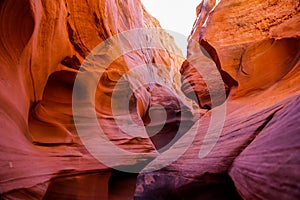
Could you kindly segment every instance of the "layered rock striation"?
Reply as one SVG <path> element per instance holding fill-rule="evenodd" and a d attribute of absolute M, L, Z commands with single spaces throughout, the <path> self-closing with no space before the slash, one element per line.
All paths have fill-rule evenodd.
<path fill-rule="evenodd" d="M 0 149 L 0 196 L 5 199 L 203 199 L 300 199 L 300 190 L 299 85 L 300 78 L 299 1 L 261 0 L 246 1 L 242 0 L 225 1 L 203 0 L 197 9 L 198 17 L 189 38 L 188 55 L 185 60 L 171 36 L 161 29 L 158 21 L 147 13 L 139 0 L 115 1 L 99 0 L 95 1 L 71 0 L 45 1 L 21 0 L 17 3 L 7 0 L 0 2 L 0 64 L 2 72 L 0 76 L 0 117 Z"/>
<path fill-rule="evenodd" d="M 22 0 L 17 3 L 10 1 L 0 1 L 0 24 L 1 28 L 0 47 L 0 60 L 2 72 L 0 76 L 1 100 L 1 150 L 0 193 L 4 199 L 71 199 L 116 199 L 133 197 L 136 175 L 119 174 L 112 169 L 125 167 L 130 171 L 130 166 L 136 166 L 154 158 L 158 150 L 174 139 L 177 129 L 177 125 L 182 118 L 190 125 L 197 116 L 197 105 L 186 97 L 181 90 L 179 69 L 184 58 L 171 37 L 161 29 L 158 21 L 147 13 L 139 0 L 121 1 L 43 1 Z M 99 125 L 106 140 L 96 146 L 86 147 L 82 141 L 92 141 L 98 137 Z M 103 163 L 90 154 L 93 147 L 101 149 L 104 157 Z M 123 157 L 116 158 L 111 146 L 117 147 L 119 152 L 129 152 Z M 160 120 L 148 117 L 158 113 L 165 117 Z M 87 131 L 89 135 L 80 135 L 78 130 Z M 76 78 L 83 74 L 88 74 L 84 79 Z M 128 186 L 132 189 L 119 189 Z M 92 88 L 96 90 L 89 94 Z M 89 67 L 95 63 L 96 67 Z M 92 124 L 93 119 L 96 123 Z"/>
<path fill-rule="evenodd" d="M 157 172 L 139 174 L 136 192 L 137 199 L 282 199 L 298 199 L 300 195 L 299 175 L 299 122 L 298 118 L 299 102 L 299 59 L 300 53 L 299 28 L 299 1 L 203 1 L 197 8 L 198 16 L 189 40 L 188 57 L 182 66 L 183 84 L 182 89 L 188 96 L 195 91 L 197 95 L 195 99 L 202 108 L 212 109 L 197 122 L 201 127 L 188 151 L 176 161 L 167 167 Z M 199 66 L 205 67 L 206 73 L 202 73 L 196 66 L 201 61 L 195 40 L 210 54 L 222 77 L 226 91 L 227 100 L 217 95 L 211 98 L 211 83 L 207 75 L 212 67 L 207 63 Z M 212 113 L 226 106 L 226 115 L 223 128 L 219 136 L 217 129 L 209 135 L 207 131 L 210 122 L 213 118 Z M 210 150 L 206 156 L 200 156 L 204 148 Z M 211 145 L 216 141 L 215 137 L 219 137 L 217 142 L 211 150 Z M 215 87 L 213 91 L 219 91 Z"/>

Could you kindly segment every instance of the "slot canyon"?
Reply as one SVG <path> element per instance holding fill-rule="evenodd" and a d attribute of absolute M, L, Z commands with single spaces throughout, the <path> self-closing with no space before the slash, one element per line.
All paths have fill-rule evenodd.
<path fill-rule="evenodd" d="M 300 13 L 300 0 L 203 0 L 190 12 L 195 12 L 195 22 L 188 38 L 177 36 L 188 41 L 183 53 L 175 42 L 176 37 L 165 31 L 156 18 L 150 14 L 140 0 L 0 0 L 0 7 L 0 156 L 0 199 L 112 200 L 268 200 L 300 200 Z"/>

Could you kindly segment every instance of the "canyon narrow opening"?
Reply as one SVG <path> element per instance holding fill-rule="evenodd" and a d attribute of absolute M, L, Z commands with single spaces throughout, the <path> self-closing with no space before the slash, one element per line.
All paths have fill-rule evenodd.
<path fill-rule="evenodd" d="M 160 22 L 161 27 L 171 34 L 174 38 L 177 45 L 181 48 L 183 55 L 187 54 L 186 53 L 186 47 L 187 43 L 185 44 L 179 44 L 181 41 L 176 40 L 177 37 L 176 34 L 184 35 L 186 38 L 189 36 L 196 18 L 196 8 L 202 0 L 196 1 L 189 1 L 175 0 L 171 1 L 163 0 L 141 0 L 146 10 L 154 17 Z M 185 45 L 184 50 L 180 47 Z"/>

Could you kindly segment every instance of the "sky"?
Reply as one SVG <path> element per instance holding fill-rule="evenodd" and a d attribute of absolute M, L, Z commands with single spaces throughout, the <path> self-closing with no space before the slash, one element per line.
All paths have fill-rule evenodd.
<path fill-rule="evenodd" d="M 145 7 L 148 12 L 158 20 L 163 28 L 169 30 L 182 34 L 188 37 L 192 29 L 194 22 L 196 18 L 196 7 L 200 4 L 201 0 L 141 0 Z"/>
<path fill-rule="evenodd" d="M 170 34 L 174 37 L 175 42 L 180 49 L 184 57 L 186 57 L 187 50 L 187 39 L 192 29 L 194 22 L 197 18 L 196 13 L 196 7 L 200 4 L 202 0 L 141 0 L 147 11 L 160 22 L 160 25 Z"/>

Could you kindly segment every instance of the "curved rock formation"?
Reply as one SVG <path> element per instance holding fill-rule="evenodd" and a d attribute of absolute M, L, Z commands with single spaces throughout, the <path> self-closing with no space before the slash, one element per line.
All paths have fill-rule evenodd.
<path fill-rule="evenodd" d="M 1 154 L 0 191 L 1 197 L 9 199 L 30 199 L 35 198 L 54 199 L 91 199 L 122 198 L 127 199 L 126 195 L 133 196 L 136 175 L 121 175 L 111 169 L 125 166 L 133 167 L 148 160 L 140 155 L 135 159 L 123 158 L 119 160 L 113 159 L 114 153 L 98 144 L 98 148 L 104 149 L 113 162 L 109 164 L 96 160 L 84 146 L 77 130 L 80 125 L 92 133 L 98 129 L 98 125 L 91 126 L 89 121 L 93 112 L 87 114 L 85 105 L 93 102 L 97 120 L 112 146 L 116 146 L 124 151 L 146 154 L 151 159 L 156 154 L 156 150 L 173 140 L 178 129 L 175 125 L 183 119 L 190 125 L 197 114 L 196 105 L 181 92 L 179 68 L 183 60 L 181 53 L 170 36 L 161 29 L 158 21 L 147 13 L 139 0 L 121 1 L 71 1 L 23 0 L 17 3 L 10 1 L 0 1 L 0 30 L 0 63 L 2 71 L 0 76 L 1 100 Z M 76 128 L 74 117 L 74 83 L 79 74 L 84 74 L 84 70 L 92 73 L 95 68 L 80 67 L 82 63 L 93 64 L 83 60 L 94 57 L 99 67 L 95 69 L 103 72 L 101 79 L 93 83 L 93 76 L 78 84 L 86 91 L 96 83 L 97 89 L 93 95 L 88 97 L 81 96 L 82 101 L 78 109 L 83 109 L 75 114 L 78 120 Z M 106 40 L 121 33 L 141 29 L 141 35 L 134 34 L 122 41 L 122 54 L 115 58 L 116 49 L 102 53 L 93 49 Z M 131 182 L 131 191 L 122 190 L 118 193 L 113 189 Z M 127 120 L 129 132 L 120 127 L 116 120 Z M 166 111 L 166 121 L 155 119 L 157 112 Z M 108 49 L 113 39 L 104 43 Z M 160 49 L 147 49 L 152 44 Z M 153 31 L 143 33 L 142 28 Z M 95 133 L 90 139 L 97 138 Z M 144 125 L 149 125 L 146 131 Z M 155 126 L 162 127 L 156 130 Z M 119 180 L 115 174 L 120 175 Z M 129 95 L 129 99 L 123 98 Z"/>
<path fill-rule="evenodd" d="M 3 199 L 209 199 L 300 199 L 300 192 L 299 94 L 300 58 L 299 23 L 299 0 L 257 0 L 253 1 L 237 0 L 227 1 L 203 0 L 197 9 L 198 17 L 189 39 L 188 58 L 184 60 L 172 37 L 162 30 L 157 20 L 148 14 L 139 0 L 118 1 L 96 0 L 87 1 L 81 0 L 20 0 L 16 3 L 9 0 L 0 1 L 0 90 L 0 131 L 1 135 L 0 148 L 0 194 Z"/>
<path fill-rule="evenodd" d="M 159 171 L 139 174 L 135 199 L 296 199 L 300 198 L 299 171 L 300 166 L 299 157 L 299 88 L 300 63 L 299 34 L 299 1 L 243 1 L 239 0 L 225 1 L 204 0 L 197 9 L 198 17 L 189 40 L 188 57 L 182 66 L 183 84 L 182 89 L 188 95 L 194 91 L 198 94 L 196 99 L 201 107 L 212 109 L 196 123 L 202 125 L 191 146 L 185 154 L 172 164 Z M 228 97 L 224 104 L 217 94 L 213 100 L 209 94 L 209 87 L 205 78 L 206 74 L 200 73 L 197 67 L 205 68 L 209 74 L 210 64 L 197 65 L 201 60 L 201 52 L 195 48 L 194 41 L 198 42 L 208 52 L 218 68 L 225 85 L 218 88 L 226 87 Z M 211 118 L 210 114 L 225 106 L 227 110 L 225 123 L 217 143 L 206 157 L 202 157 L 198 152 L 204 149 L 210 149 L 210 145 L 215 141 L 216 134 L 207 135 L 207 131 Z M 218 102 L 220 106 L 213 106 L 212 101 Z M 217 87 L 212 91 L 218 91 Z"/>

